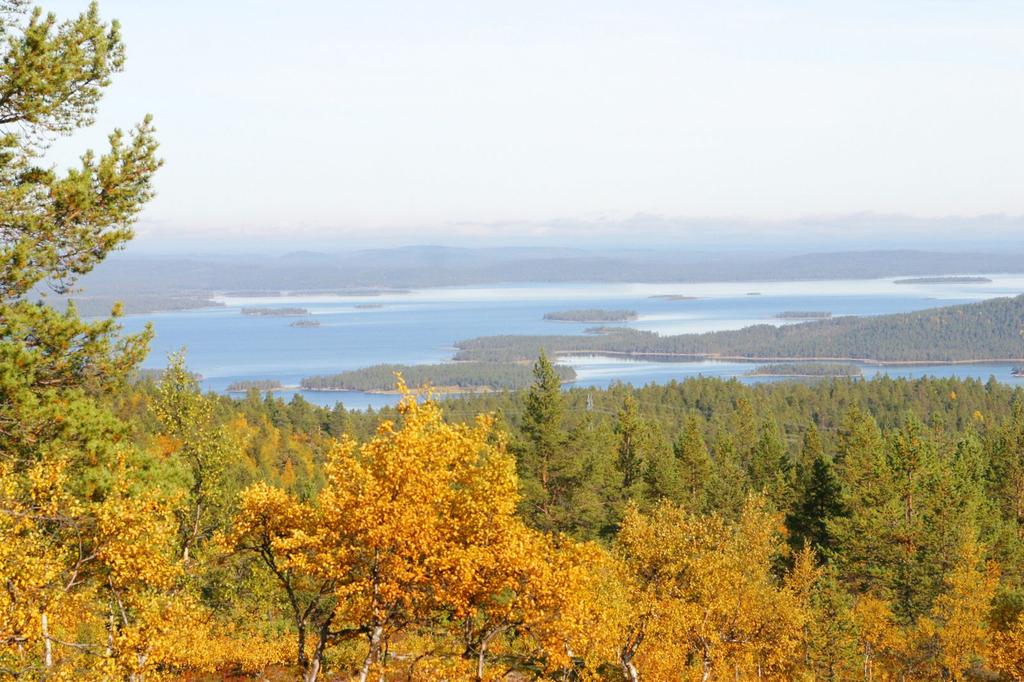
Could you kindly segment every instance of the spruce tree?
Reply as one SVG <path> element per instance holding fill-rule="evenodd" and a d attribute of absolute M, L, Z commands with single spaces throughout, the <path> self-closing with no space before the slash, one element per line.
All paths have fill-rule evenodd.
<path fill-rule="evenodd" d="M 842 501 L 842 492 L 840 483 L 830 459 L 823 453 L 819 453 L 813 462 L 794 509 L 787 517 L 787 526 L 790 532 L 790 541 L 795 550 L 807 545 L 814 549 L 819 558 L 832 555 L 836 549 L 835 539 L 831 531 L 829 522 L 846 514 Z"/>

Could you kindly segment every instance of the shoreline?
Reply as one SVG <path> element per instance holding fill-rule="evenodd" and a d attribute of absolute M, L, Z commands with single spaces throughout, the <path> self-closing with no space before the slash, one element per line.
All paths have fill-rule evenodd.
<path fill-rule="evenodd" d="M 377 395 L 400 395 L 401 391 L 397 389 L 315 388 L 306 388 L 299 385 L 282 385 L 271 389 L 255 389 L 262 393 L 297 392 L 322 393 L 357 393 Z M 429 386 L 430 392 L 439 395 L 466 394 L 484 394 L 520 390 L 515 388 L 499 389 L 488 386 L 465 387 L 453 386 Z M 252 389 L 238 390 L 229 390 L 225 389 L 223 393 L 234 394 L 244 394 Z M 421 392 L 420 388 L 410 388 L 411 392 L 416 393 Z"/>
<path fill-rule="evenodd" d="M 760 356 L 726 355 L 711 353 L 682 353 L 639 351 L 580 350 L 554 351 L 555 357 L 593 356 L 619 358 L 689 358 L 694 361 L 709 360 L 758 363 L 769 362 L 847 362 L 873 366 L 905 366 L 993 364 L 1015 364 L 1024 363 L 1024 358 L 980 358 L 956 360 L 880 360 L 869 358 L 835 356 Z"/>

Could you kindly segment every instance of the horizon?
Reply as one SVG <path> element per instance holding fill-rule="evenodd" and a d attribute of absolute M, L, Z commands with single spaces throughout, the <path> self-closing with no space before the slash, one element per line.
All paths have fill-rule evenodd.
<path fill-rule="evenodd" d="M 140 217 L 136 250 L 177 242 L 251 246 L 252 240 L 373 245 L 419 242 L 574 243 L 583 237 L 611 245 L 640 237 L 662 242 L 768 241 L 789 235 L 806 242 L 906 244 L 916 239 L 1014 241 L 1024 230 L 1024 139 L 1015 132 L 1024 112 L 1024 93 L 1016 85 L 1023 67 L 1024 7 L 1005 2 L 823 3 L 808 7 L 786 0 L 756 5 L 733 0 L 710 7 L 702 3 L 527 2 L 513 11 L 443 2 L 424 7 L 402 0 L 359 7 L 317 0 L 297 9 L 268 2 L 165 5 L 105 0 L 101 15 L 121 20 L 128 50 L 126 71 L 116 75 L 92 128 L 56 141 L 49 158 L 61 169 L 74 161 L 85 145 L 98 149 L 109 132 L 153 112 L 166 165 L 156 180 L 157 197 Z M 81 0 L 57 0 L 47 5 L 65 20 L 85 9 Z"/>

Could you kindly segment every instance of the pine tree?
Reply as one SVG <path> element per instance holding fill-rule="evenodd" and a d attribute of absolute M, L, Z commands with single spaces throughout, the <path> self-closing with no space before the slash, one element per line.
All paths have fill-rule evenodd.
<path fill-rule="evenodd" d="M 942 578 L 950 568 L 958 536 L 965 524 L 973 523 L 951 497 L 954 489 L 951 468 L 942 465 L 929 433 L 915 417 L 906 418 L 901 428 L 890 435 L 887 443 L 882 443 L 872 418 L 855 413 L 845 422 L 840 449 L 843 459 L 844 502 L 849 511 L 849 516 L 833 519 L 826 524 L 836 538 L 837 554 L 845 579 L 860 592 L 870 588 L 890 601 L 897 618 L 908 624 L 927 611 L 942 588 Z"/>
<path fill-rule="evenodd" d="M 640 416 L 637 403 L 632 393 L 627 393 L 622 406 L 616 415 L 615 433 L 618 440 L 617 466 L 622 476 L 622 496 L 624 500 L 640 502 L 648 498 L 647 476 L 651 455 L 651 435 L 649 426 Z"/>
<path fill-rule="evenodd" d="M 697 413 L 689 414 L 674 445 L 674 453 L 679 465 L 682 487 L 684 496 L 683 500 L 688 508 L 694 511 L 702 511 L 706 504 L 707 491 L 712 474 L 712 462 L 702 434 L 702 420 Z"/>
<path fill-rule="evenodd" d="M 820 457 L 824 455 L 824 447 L 822 442 L 821 435 L 816 425 L 812 422 L 804 433 L 798 459 L 796 465 L 796 478 L 802 485 L 810 473 L 815 461 Z"/>
<path fill-rule="evenodd" d="M 535 527 L 546 530 L 553 530 L 559 525 L 557 507 L 562 500 L 572 464 L 566 453 L 566 434 L 563 429 L 564 406 L 560 378 L 542 350 L 534 368 L 534 382 L 526 395 L 522 429 L 526 441 L 517 453 L 519 473 L 522 480 L 523 506 L 527 517 Z"/>
<path fill-rule="evenodd" d="M 647 448 L 645 480 L 647 488 L 646 493 L 651 501 L 666 499 L 678 504 L 688 497 L 684 481 L 684 472 L 680 462 L 669 445 L 660 429 L 656 423 L 647 424 Z"/>
<path fill-rule="evenodd" d="M 622 511 L 621 500 L 622 476 L 616 465 L 616 437 L 608 421 L 588 414 L 570 434 L 567 446 L 568 457 L 578 464 L 575 474 L 568 487 L 567 502 L 560 511 L 560 529 L 580 539 L 593 539 L 611 535 L 619 522 Z"/>
<path fill-rule="evenodd" d="M 754 490 L 764 492 L 779 509 L 787 509 L 792 501 L 791 468 L 786 451 L 786 447 L 774 418 L 768 418 L 763 421 L 756 441 L 751 449 L 747 463 L 747 472 Z"/>
<path fill-rule="evenodd" d="M 742 510 L 743 504 L 751 489 L 750 481 L 741 463 L 732 438 L 728 432 L 719 431 L 715 437 L 713 467 L 713 471 L 708 490 L 708 507 L 730 520 L 738 518 Z"/>
<path fill-rule="evenodd" d="M 125 62 L 119 24 L 102 22 L 95 3 L 78 17 L 63 23 L 39 10 L 27 12 L 25 2 L 3 2 L 0 6 L 3 57 L 0 61 L 0 305 L 0 542 L 0 582 L 0 668 L 10 677 L 78 679 L 128 676 L 113 654 L 123 652 L 126 632 L 145 632 L 152 610 L 171 606 L 164 593 L 174 580 L 175 567 L 164 550 L 171 545 L 167 512 L 155 494 L 140 494 L 132 486 L 130 466 L 139 454 L 125 442 L 128 429 L 114 415 L 112 401 L 146 353 L 150 332 L 120 338 L 115 308 L 110 318 L 86 323 L 70 303 L 63 312 L 45 304 L 49 293 L 72 294 L 78 280 L 131 238 L 133 222 L 152 195 L 151 179 L 159 166 L 153 128 L 148 117 L 130 134 L 114 130 L 105 153 L 84 152 L 77 167 L 60 174 L 45 156 L 52 141 L 91 125 L 106 87 Z M 93 647 L 74 619 L 91 608 L 88 598 L 111 599 L 116 594 L 124 606 L 123 617 L 108 624 L 110 661 L 102 676 L 90 657 L 72 655 Z M 169 607 L 164 623 L 176 625 Z M 150 643 L 162 639 L 150 631 Z M 65 650 L 55 655 L 55 641 Z"/>

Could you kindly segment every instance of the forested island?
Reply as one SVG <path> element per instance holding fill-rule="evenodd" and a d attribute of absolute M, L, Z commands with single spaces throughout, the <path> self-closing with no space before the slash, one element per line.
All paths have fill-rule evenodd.
<path fill-rule="evenodd" d="M 290 317 L 308 315 L 309 311 L 305 308 L 291 307 L 283 307 L 279 308 L 273 307 L 241 307 L 241 314 L 248 316 L 283 317 Z"/>
<path fill-rule="evenodd" d="M 319 321 L 310 319 L 306 319 L 304 320 L 298 320 L 293 322 L 288 326 L 298 328 L 314 328 L 322 326 Z"/>
<path fill-rule="evenodd" d="M 655 333 L 624 328 L 604 328 L 599 335 L 505 336 L 480 337 L 457 343 L 456 360 L 508 362 L 528 360 L 544 349 L 550 354 L 588 353 L 669 359 L 713 357 L 758 360 L 858 360 L 886 363 L 920 363 L 966 362 L 984 360 L 1012 361 L 1024 359 L 1024 295 L 905 313 L 865 317 L 840 317 L 780 326 L 764 324 L 733 331 L 661 336 Z"/>
<path fill-rule="evenodd" d="M 544 314 L 543 319 L 550 321 L 577 322 L 619 322 L 635 320 L 639 317 L 635 310 L 621 309 L 577 309 L 571 310 L 551 312 Z"/>
<path fill-rule="evenodd" d="M 843 363 L 773 363 L 757 366 L 746 374 L 750 376 L 804 377 L 855 377 L 863 375 L 861 367 L 855 364 Z"/>
<path fill-rule="evenodd" d="M 697 300 L 699 297 L 677 294 L 659 294 L 655 295 L 649 296 L 650 299 L 655 299 L 673 301 L 682 301 Z"/>
<path fill-rule="evenodd" d="M 523 363 L 495 362 L 455 362 L 423 365 L 382 364 L 360 369 L 341 372 L 337 374 L 306 377 L 301 380 L 300 385 L 305 390 L 324 391 L 394 392 L 396 388 L 396 374 L 401 374 L 407 385 L 415 387 L 427 384 L 442 392 L 455 392 L 465 390 L 517 390 L 528 386 L 532 380 L 530 365 Z M 556 366 L 555 371 L 562 382 L 575 381 L 575 371 L 569 366 Z"/>
<path fill-rule="evenodd" d="M 264 391 L 274 391 L 283 388 L 282 382 L 275 380 L 244 380 L 234 382 L 228 385 L 226 389 L 227 392 L 246 392 L 251 390 Z"/>
<path fill-rule="evenodd" d="M 981 276 L 936 276 L 932 277 L 925 277 L 905 278 L 894 280 L 894 284 L 953 284 L 990 283 L 994 281 L 989 278 Z"/>
<path fill-rule="evenodd" d="M 827 311 L 784 311 L 774 315 L 778 319 L 808 320 L 819 319 L 824 319 L 832 317 L 832 313 Z"/>

